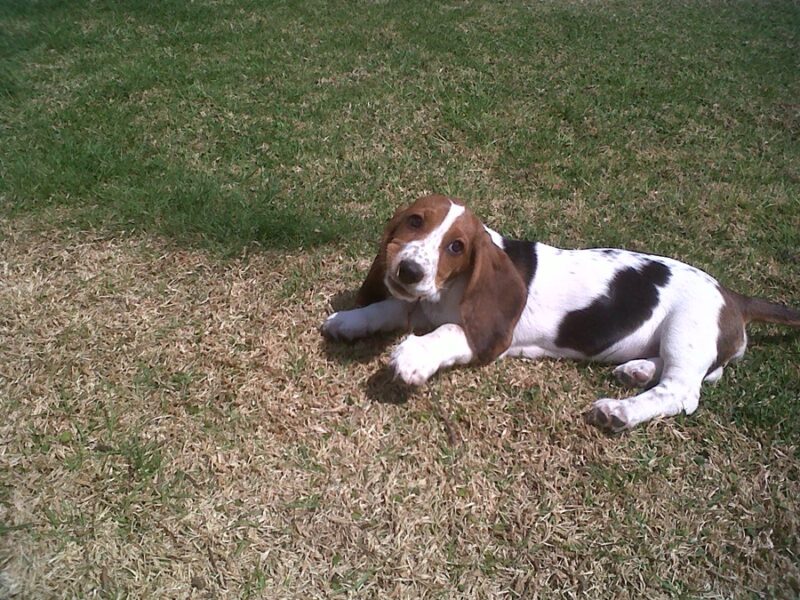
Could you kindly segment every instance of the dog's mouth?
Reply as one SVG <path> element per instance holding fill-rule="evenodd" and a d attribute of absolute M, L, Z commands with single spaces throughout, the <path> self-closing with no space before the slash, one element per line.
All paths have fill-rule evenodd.
<path fill-rule="evenodd" d="M 438 302 L 442 293 L 443 289 L 434 289 L 431 293 L 430 291 L 420 292 L 419 290 L 411 289 L 406 285 L 389 275 L 386 275 L 384 282 L 391 295 L 396 298 L 408 302 L 417 302 L 421 301 Z"/>
<path fill-rule="evenodd" d="M 413 302 L 420 300 L 422 296 L 411 291 L 403 284 L 392 277 L 388 275 L 385 278 L 385 283 L 391 295 L 398 299 L 406 301 Z"/>

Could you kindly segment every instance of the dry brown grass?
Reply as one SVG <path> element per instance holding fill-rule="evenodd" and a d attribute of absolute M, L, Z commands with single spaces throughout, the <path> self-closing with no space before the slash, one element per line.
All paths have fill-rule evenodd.
<path fill-rule="evenodd" d="M 592 398 L 612 388 L 606 369 L 567 363 L 518 361 L 447 372 L 403 402 L 405 390 L 394 387 L 383 372 L 390 340 L 327 348 L 316 330 L 322 319 L 356 282 L 368 259 L 353 261 L 328 248 L 288 255 L 265 252 L 222 263 L 207 254 L 148 239 L 46 231 L 19 219 L 0 223 L 0 478 L 0 518 L 4 528 L 0 558 L 0 597 L 332 598 L 673 597 L 729 598 L 760 594 L 789 597 L 800 594 L 800 474 L 794 448 L 767 443 L 702 407 L 695 417 L 651 424 L 622 437 L 606 437 L 585 424 L 580 416 Z"/>

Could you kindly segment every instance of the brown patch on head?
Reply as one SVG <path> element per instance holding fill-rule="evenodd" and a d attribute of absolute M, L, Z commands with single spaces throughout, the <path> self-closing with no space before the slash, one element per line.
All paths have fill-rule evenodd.
<path fill-rule="evenodd" d="M 471 270 L 475 260 L 475 252 L 484 237 L 488 235 L 479 220 L 470 210 L 466 209 L 464 213 L 458 217 L 443 238 L 440 246 L 439 261 L 436 282 L 437 286 L 441 288 L 449 281 L 458 275 Z"/>
<path fill-rule="evenodd" d="M 390 294 L 384 283 L 387 267 L 392 264 L 398 252 L 409 242 L 422 239 L 431 233 L 445 218 L 452 204 L 462 204 L 457 200 L 441 195 L 435 194 L 420 198 L 407 207 L 398 209 L 385 227 L 378 253 L 372 264 L 368 274 L 357 295 L 356 305 L 363 306 L 386 299 Z"/>
<path fill-rule="evenodd" d="M 724 300 L 724 304 L 721 309 L 718 320 L 719 332 L 717 342 L 717 358 L 708 371 L 711 372 L 724 365 L 742 352 L 745 341 L 745 320 L 742 308 L 744 297 L 719 285 L 718 289 Z"/>
<path fill-rule="evenodd" d="M 386 241 L 386 265 L 393 264 L 395 256 L 410 242 L 423 239 L 427 236 L 443 222 L 449 212 L 451 205 L 457 202 L 443 195 L 428 195 L 420 198 L 408 207 L 397 214 L 398 220 L 391 234 Z"/>

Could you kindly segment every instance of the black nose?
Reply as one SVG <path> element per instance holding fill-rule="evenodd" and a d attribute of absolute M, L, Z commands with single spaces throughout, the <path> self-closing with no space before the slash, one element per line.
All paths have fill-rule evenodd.
<path fill-rule="evenodd" d="M 403 283 L 408 285 L 417 283 L 422 280 L 424 273 L 422 267 L 413 261 L 408 260 L 404 260 L 400 262 L 397 275 L 399 280 Z"/>

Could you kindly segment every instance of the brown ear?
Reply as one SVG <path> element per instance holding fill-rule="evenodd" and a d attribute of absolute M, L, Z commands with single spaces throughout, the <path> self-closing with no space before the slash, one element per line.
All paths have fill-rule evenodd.
<path fill-rule="evenodd" d="M 384 282 L 386 267 L 386 247 L 395 230 L 402 220 L 405 209 L 399 209 L 393 216 L 386 225 L 382 236 L 378 253 L 371 266 L 365 280 L 356 294 L 356 306 L 361 307 L 387 299 L 390 294 Z"/>
<path fill-rule="evenodd" d="M 481 231 L 478 235 L 474 249 L 472 271 L 460 305 L 463 329 L 478 364 L 485 364 L 495 359 L 510 346 L 514 329 L 523 311 L 527 297 L 527 290 L 522 278 L 506 253 L 493 243 L 488 233 Z"/>

